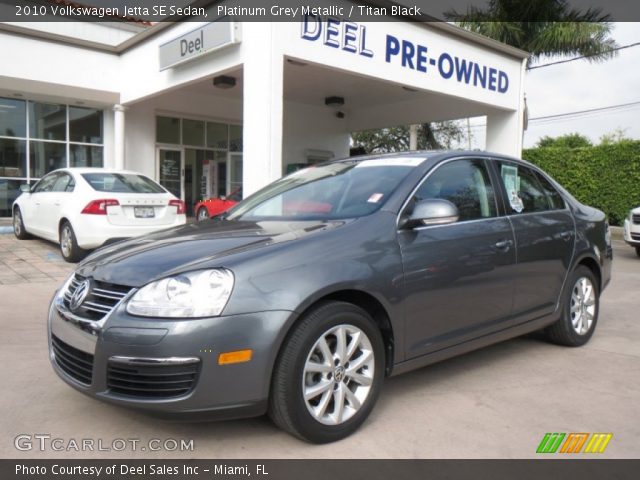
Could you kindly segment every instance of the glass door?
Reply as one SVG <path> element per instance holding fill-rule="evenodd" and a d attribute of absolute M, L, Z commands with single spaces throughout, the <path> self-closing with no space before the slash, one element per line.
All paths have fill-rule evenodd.
<path fill-rule="evenodd" d="M 243 153 L 229 153 L 229 163 L 230 171 L 228 177 L 228 190 L 229 194 L 234 193 L 237 189 L 242 188 L 243 172 Z"/>
<path fill-rule="evenodd" d="M 159 183 L 170 192 L 180 199 L 184 199 L 182 193 L 182 185 L 183 181 L 182 174 L 183 170 L 182 155 L 182 149 L 157 148 L 157 163 L 159 171 L 158 174 Z"/>

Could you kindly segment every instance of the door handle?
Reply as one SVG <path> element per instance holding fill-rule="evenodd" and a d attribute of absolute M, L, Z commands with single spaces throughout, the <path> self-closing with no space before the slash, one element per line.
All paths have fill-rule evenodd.
<path fill-rule="evenodd" d="M 506 240 L 502 240 L 495 243 L 495 248 L 499 250 L 508 251 L 511 246 L 513 245 L 513 241 L 512 240 L 504 239 Z"/>
<path fill-rule="evenodd" d="M 560 233 L 560 237 L 564 240 L 566 241 L 570 240 L 572 236 L 572 232 L 568 231 L 565 231 Z"/>
<path fill-rule="evenodd" d="M 54 202 L 54 206 L 60 206 L 60 202 Z"/>

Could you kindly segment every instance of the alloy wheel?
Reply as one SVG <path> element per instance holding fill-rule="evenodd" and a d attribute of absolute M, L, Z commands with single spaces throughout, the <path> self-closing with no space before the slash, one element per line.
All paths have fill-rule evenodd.
<path fill-rule="evenodd" d="M 14 223 L 13 221 L 14 231 L 16 235 L 16 236 L 20 236 L 22 233 L 22 222 L 21 215 L 19 211 L 16 211 L 14 215 Z"/>
<path fill-rule="evenodd" d="M 374 377 L 375 359 L 371 341 L 362 330 L 352 325 L 343 324 L 333 327 L 320 336 L 311 349 L 304 366 L 302 382 L 304 401 L 309 412 L 315 420 L 326 425 L 336 425 L 344 423 L 355 415 L 365 402 L 371 391 Z"/>
<path fill-rule="evenodd" d="M 65 257 L 69 257 L 71 255 L 72 247 L 72 240 L 70 226 L 66 226 L 62 228 L 60 243 L 61 249 Z"/>
<path fill-rule="evenodd" d="M 596 303 L 595 290 L 591 280 L 585 277 L 580 277 L 574 285 L 571 297 L 570 316 L 573 329 L 580 335 L 584 335 L 590 330 L 595 316 L 596 308 Z"/>

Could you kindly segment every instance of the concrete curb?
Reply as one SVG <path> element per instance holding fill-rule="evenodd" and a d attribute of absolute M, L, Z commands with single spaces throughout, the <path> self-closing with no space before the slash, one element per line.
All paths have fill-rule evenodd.
<path fill-rule="evenodd" d="M 13 233 L 13 227 L 9 226 L 0 226 L 0 234 L 9 234 Z"/>

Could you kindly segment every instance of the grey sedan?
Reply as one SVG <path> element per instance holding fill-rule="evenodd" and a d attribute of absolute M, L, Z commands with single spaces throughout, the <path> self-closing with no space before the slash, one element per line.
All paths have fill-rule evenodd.
<path fill-rule="evenodd" d="M 335 441 L 353 433 L 371 413 L 385 378 L 539 329 L 554 343 L 575 347 L 585 344 L 593 334 L 598 320 L 599 296 L 610 280 L 612 252 L 607 222 L 602 211 L 583 205 L 538 168 L 522 160 L 481 152 L 419 152 L 345 159 L 296 172 L 260 190 L 221 216 L 104 247 L 86 259 L 56 293 L 49 310 L 49 350 L 53 368 L 65 382 L 90 397 L 162 415 L 227 418 L 269 414 L 276 424 L 297 437 L 316 443 Z"/>

